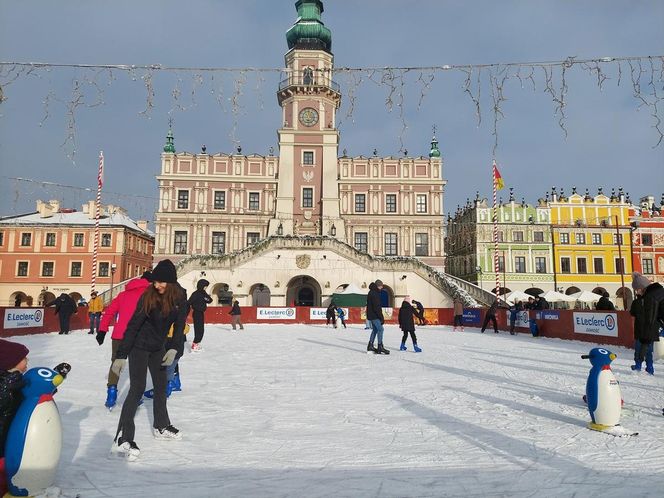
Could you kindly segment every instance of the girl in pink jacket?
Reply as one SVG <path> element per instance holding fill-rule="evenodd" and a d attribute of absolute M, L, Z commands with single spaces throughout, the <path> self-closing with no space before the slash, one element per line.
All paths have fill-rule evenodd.
<path fill-rule="evenodd" d="M 149 272 L 145 272 L 141 278 L 134 279 L 127 283 L 125 290 L 118 294 L 118 295 L 105 310 L 100 323 L 96 339 L 100 346 L 103 344 L 106 334 L 113 319 L 115 319 L 115 325 L 111 336 L 112 342 L 112 346 L 111 365 L 116 358 L 117 351 L 123 338 L 128 323 L 135 311 L 138 301 L 146 289 L 151 285 Z M 117 399 L 117 385 L 119 380 L 119 376 L 109 369 L 107 385 L 107 398 L 105 404 L 107 408 L 111 409 L 115 406 Z"/>

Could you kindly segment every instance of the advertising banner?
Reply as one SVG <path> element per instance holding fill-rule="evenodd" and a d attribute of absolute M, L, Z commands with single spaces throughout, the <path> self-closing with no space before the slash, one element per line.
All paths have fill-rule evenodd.
<path fill-rule="evenodd" d="M 4 329 L 28 328 L 41 327 L 43 326 L 44 313 L 43 309 L 9 308 L 5 310 L 4 321 Z"/>
<path fill-rule="evenodd" d="M 326 320 L 326 314 L 327 308 L 310 308 L 310 320 Z M 349 309 L 344 307 L 340 308 L 345 312 L 345 319 L 347 320 L 349 316 Z"/>
<path fill-rule="evenodd" d="M 257 308 L 257 319 L 262 320 L 295 320 L 296 316 L 296 309 L 291 307 L 289 308 Z"/>
<path fill-rule="evenodd" d="M 516 317 L 515 324 L 516 327 L 522 327 L 529 328 L 529 313 L 527 310 L 523 310 L 516 313 Z M 511 311 L 507 309 L 506 314 L 506 319 L 507 323 L 510 323 Z"/>
<path fill-rule="evenodd" d="M 559 311 L 553 310 L 543 310 L 545 311 L 538 312 L 537 315 L 537 319 L 550 320 L 559 320 Z"/>
<path fill-rule="evenodd" d="M 479 309 L 464 309 L 463 314 L 463 324 L 480 324 L 480 318 L 481 314 Z"/>
<path fill-rule="evenodd" d="M 574 330 L 575 333 L 579 333 L 603 336 L 618 337 L 618 328 L 617 315 L 614 313 L 592 312 L 573 312 Z"/>

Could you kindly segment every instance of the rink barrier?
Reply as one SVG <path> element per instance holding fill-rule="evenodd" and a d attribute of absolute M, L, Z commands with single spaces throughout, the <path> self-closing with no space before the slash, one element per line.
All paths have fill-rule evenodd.
<path fill-rule="evenodd" d="M 528 311 L 528 319 L 535 319 L 539 329 L 539 336 L 544 337 L 583 341 L 591 343 L 633 347 L 633 319 L 627 311 L 605 312 L 592 311 L 584 312 L 569 310 Z M 0 337 L 4 337 L 59 332 L 59 320 L 53 308 L 0 307 Z M 258 319 L 259 307 L 242 307 L 242 323 L 247 324 L 325 324 L 324 313 L 321 320 L 321 308 L 299 307 L 281 307 L 259 308 L 268 318 Z M 28 313 L 35 310 L 43 310 L 43 323 L 42 327 L 5 328 L 5 312 L 15 312 Z M 449 308 L 425 309 L 425 317 L 428 323 L 435 325 L 453 325 L 453 310 Z M 210 306 L 205 313 L 205 321 L 209 324 L 231 325 L 230 307 Z M 464 309 L 466 327 L 480 327 L 485 317 L 485 309 Z M 89 320 L 87 307 L 79 307 L 78 312 L 71 317 L 71 330 L 88 329 Z M 348 308 L 347 324 L 364 324 L 364 307 Z M 509 328 L 508 316 L 505 310 L 500 310 L 497 317 L 498 326 L 502 333 Z M 399 308 L 384 309 L 387 324 L 396 324 Z M 519 326 L 515 327 L 516 332 L 531 335 L 524 314 Z M 597 329 L 597 333 L 586 333 L 577 331 L 585 327 L 593 330 Z"/>

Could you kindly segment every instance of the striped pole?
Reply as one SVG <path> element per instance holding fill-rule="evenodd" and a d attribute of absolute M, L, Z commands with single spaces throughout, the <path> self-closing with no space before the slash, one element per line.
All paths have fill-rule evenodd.
<path fill-rule="evenodd" d="M 500 292 L 500 277 L 498 255 L 498 219 L 497 196 L 497 177 L 496 173 L 497 167 L 495 159 L 493 161 L 492 173 L 493 193 L 493 229 L 494 251 L 494 267 L 496 283 L 495 292 L 497 298 Z"/>
<path fill-rule="evenodd" d="M 99 233 L 99 226 L 101 202 L 101 193 L 103 182 L 103 170 L 104 162 L 103 151 L 100 151 L 99 159 L 98 178 L 97 176 L 98 184 L 96 202 L 95 223 L 94 246 L 93 250 L 92 269 L 91 292 L 95 291 L 96 284 L 97 270 L 98 265 L 97 261 L 98 257 Z"/>

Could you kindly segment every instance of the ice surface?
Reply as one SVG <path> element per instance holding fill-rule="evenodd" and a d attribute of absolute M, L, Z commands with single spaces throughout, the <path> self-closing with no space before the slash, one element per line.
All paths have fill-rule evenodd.
<path fill-rule="evenodd" d="M 118 421 L 120 404 L 113 413 L 104 408 L 106 376 L 110 354 L 110 340 L 101 347 L 82 330 L 64 337 L 56 334 L 16 338 L 30 347 L 30 364 L 52 366 L 64 360 L 72 364 L 72 371 L 56 396 L 64 427 L 64 446 L 56 483 L 65 496 L 96 497 L 390 497 L 581 496 L 585 497 L 664 496 L 664 419 L 662 415 L 664 364 L 656 365 L 656 377 L 630 372 L 630 350 L 610 347 L 619 357 L 613 364 L 625 401 L 621 424 L 641 435 L 631 438 L 618 438 L 586 429 L 589 416 L 582 399 L 590 364 L 579 357 L 593 346 L 578 342 L 489 333 L 481 334 L 475 328 L 453 333 L 450 327 L 426 326 L 416 331 L 424 353 L 398 352 L 401 334 L 394 325 L 386 327 L 385 346 L 393 351 L 389 356 L 366 355 L 367 332 L 358 324 L 343 330 L 307 325 L 247 325 L 241 333 L 219 325 L 206 327 L 203 354 L 186 353 L 181 362 L 183 391 L 172 394 L 168 404 L 172 423 L 185 434 L 182 441 L 155 441 L 151 435 L 151 401 L 146 401 L 136 415 L 136 441 L 143 453 L 135 464 L 107 458 Z M 123 402 L 128 388 L 124 371 L 118 401 Z"/>

